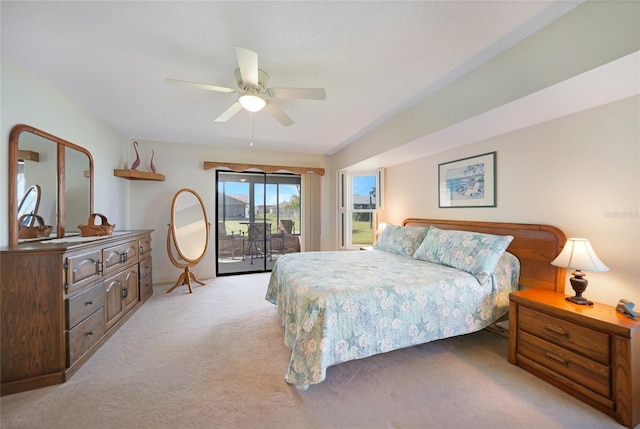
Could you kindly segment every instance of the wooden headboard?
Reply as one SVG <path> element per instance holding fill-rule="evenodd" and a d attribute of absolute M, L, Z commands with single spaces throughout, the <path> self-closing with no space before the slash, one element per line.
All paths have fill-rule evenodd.
<path fill-rule="evenodd" d="M 426 219 L 408 218 L 403 221 L 403 226 L 419 226 L 426 227 L 430 225 L 442 229 L 470 231 L 499 235 L 510 235 L 514 238 L 507 250 L 520 260 L 521 267 L 519 284 L 524 287 L 547 289 L 565 293 L 565 269 L 552 266 L 551 262 L 560 252 L 566 241 L 566 237 L 562 231 L 555 227 L 547 225 L 533 224 L 505 223 Z"/>

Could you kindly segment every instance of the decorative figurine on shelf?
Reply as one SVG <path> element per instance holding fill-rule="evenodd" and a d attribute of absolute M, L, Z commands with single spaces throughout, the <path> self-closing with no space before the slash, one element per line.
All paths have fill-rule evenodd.
<path fill-rule="evenodd" d="M 153 173 L 156 173 L 156 168 L 153 162 L 154 155 L 154 151 L 152 149 L 152 153 L 150 163 L 150 168 Z"/>
<path fill-rule="evenodd" d="M 136 154 L 136 160 L 132 163 L 131 168 L 131 170 L 136 170 L 140 164 L 140 159 L 139 154 L 137 149 L 138 143 L 139 142 L 135 141 L 133 143 L 134 150 Z"/>

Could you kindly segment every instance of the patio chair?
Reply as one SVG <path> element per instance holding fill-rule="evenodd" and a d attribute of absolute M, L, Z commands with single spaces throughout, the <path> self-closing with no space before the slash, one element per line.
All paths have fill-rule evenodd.
<path fill-rule="evenodd" d="M 232 259 L 234 259 L 237 251 L 244 259 L 243 245 L 244 241 L 244 235 L 233 231 L 228 231 L 224 222 L 218 222 L 217 226 L 218 242 L 218 255 L 224 254 L 230 254 Z"/>
<path fill-rule="evenodd" d="M 280 219 L 278 227 L 278 230 L 280 233 L 293 234 L 293 230 L 295 223 L 293 220 Z"/>
<path fill-rule="evenodd" d="M 257 258 L 268 257 L 272 260 L 271 249 L 271 224 L 259 223 L 250 223 L 248 231 L 248 244 L 246 252 L 250 257 L 250 264 L 253 264 L 253 260 Z"/>
<path fill-rule="evenodd" d="M 272 251 L 282 254 L 289 253 L 298 252 L 300 251 L 299 236 L 293 235 L 293 231 L 295 223 L 293 220 L 286 220 L 284 219 L 279 221 L 278 230 L 278 234 L 272 234 Z"/>

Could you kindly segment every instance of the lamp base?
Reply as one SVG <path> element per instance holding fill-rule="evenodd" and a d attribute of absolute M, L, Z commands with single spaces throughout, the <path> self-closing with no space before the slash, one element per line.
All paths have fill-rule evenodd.
<path fill-rule="evenodd" d="M 588 300 L 585 298 L 581 296 L 573 296 L 569 297 L 565 297 L 566 300 L 574 303 L 580 305 L 593 305 L 593 302 Z"/>
<path fill-rule="evenodd" d="M 570 282 L 574 291 L 575 291 L 576 295 L 571 297 L 566 297 L 565 299 L 576 304 L 581 305 L 593 305 L 593 303 L 582 296 L 582 293 L 586 290 L 588 283 L 587 279 L 584 278 L 584 274 L 581 270 L 577 270 L 572 273 L 575 277 L 570 278 Z"/>

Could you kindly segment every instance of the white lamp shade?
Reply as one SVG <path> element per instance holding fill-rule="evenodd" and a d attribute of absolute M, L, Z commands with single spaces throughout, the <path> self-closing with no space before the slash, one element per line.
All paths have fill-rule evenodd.
<path fill-rule="evenodd" d="M 569 238 L 561 252 L 550 264 L 560 267 L 586 271 L 599 272 L 608 271 L 609 269 L 598 257 L 595 253 L 588 239 L 580 238 Z"/>
<path fill-rule="evenodd" d="M 260 97 L 253 95 L 241 95 L 238 100 L 245 109 L 250 112 L 258 112 L 266 105 L 266 101 Z"/>

